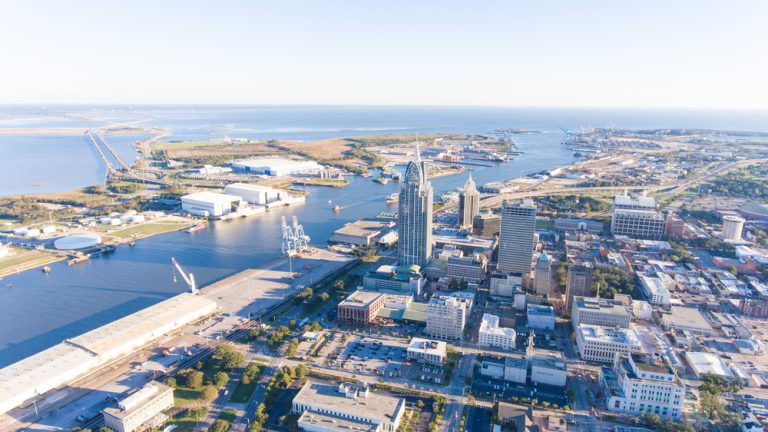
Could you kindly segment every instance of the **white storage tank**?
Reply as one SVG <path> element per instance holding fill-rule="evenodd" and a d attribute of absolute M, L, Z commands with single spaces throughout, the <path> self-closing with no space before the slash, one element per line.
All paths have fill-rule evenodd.
<path fill-rule="evenodd" d="M 134 215 L 131 217 L 131 221 L 135 223 L 141 223 L 145 222 L 145 216 L 143 215 Z"/>
<path fill-rule="evenodd" d="M 54 247 L 59 250 L 76 250 L 91 247 L 101 243 L 101 236 L 94 234 L 78 234 L 60 238 L 54 241 Z"/>
<path fill-rule="evenodd" d="M 27 231 L 26 236 L 31 238 L 34 237 L 39 237 L 41 233 L 42 232 L 38 229 L 31 229 Z"/>

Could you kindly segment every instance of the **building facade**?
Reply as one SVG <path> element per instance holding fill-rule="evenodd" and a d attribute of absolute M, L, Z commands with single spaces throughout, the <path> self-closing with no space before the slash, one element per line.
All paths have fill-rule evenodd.
<path fill-rule="evenodd" d="M 623 329 L 583 324 L 578 326 L 576 333 L 578 352 L 583 360 L 609 363 L 613 362 L 617 353 L 623 355 L 628 355 L 642 352 L 643 348 L 637 333 L 631 329 Z"/>
<path fill-rule="evenodd" d="M 461 279 L 473 283 L 479 283 L 485 280 L 486 275 L 487 263 L 485 257 L 481 255 L 477 256 L 458 256 L 454 255 L 447 258 L 447 277 L 452 278 Z"/>
<path fill-rule="evenodd" d="M 534 244 L 536 207 L 531 200 L 526 200 L 521 203 L 504 202 L 501 211 L 501 220 L 497 269 L 501 272 L 510 273 L 520 273 L 524 276 L 530 273 Z"/>
<path fill-rule="evenodd" d="M 473 216 L 472 227 L 472 235 L 484 238 L 492 238 L 500 233 L 500 223 L 501 219 L 499 215 L 496 215 L 490 212 L 483 212 Z"/>
<path fill-rule="evenodd" d="M 589 263 L 575 263 L 568 268 L 566 290 L 566 311 L 568 312 L 572 311 L 574 298 L 577 297 L 592 297 L 592 280 L 593 266 Z"/>
<path fill-rule="evenodd" d="M 490 294 L 492 298 L 505 300 L 513 298 L 516 292 L 520 292 L 522 285 L 522 274 L 519 273 L 515 274 L 509 274 L 493 273 L 490 277 Z"/>
<path fill-rule="evenodd" d="M 431 337 L 448 340 L 461 340 L 471 304 L 472 303 L 459 298 L 448 296 L 430 298 L 427 308 L 427 312 L 426 333 Z"/>
<path fill-rule="evenodd" d="M 382 293 L 357 290 L 337 305 L 337 316 L 339 321 L 342 322 L 357 324 L 368 324 L 373 322 L 377 314 L 385 304 L 386 300 L 386 296 Z"/>
<path fill-rule="evenodd" d="M 447 353 L 447 346 L 445 342 L 441 341 L 436 341 L 419 338 L 413 338 L 410 343 L 406 351 L 407 358 L 418 362 L 440 366 L 444 363 Z"/>
<path fill-rule="evenodd" d="M 485 313 L 483 316 L 479 332 L 478 344 L 483 347 L 491 347 L 500 348 L 506 350 L 513 350 L 516 346 L 516 331 L 512 328 L 499 327 L 499 316 Z"/>
<path fill-rule="evenodd" d="M 548 305 L 539 305 L 529 304 L 526 309 L 527 319 L 527 326 L 532 329 L 547 330 L 554 330 L 555 322 L 555 316 L 553 307 Z"/>
<path fill-rule="evenodd" d="M 601 380 L 605 389 L 607 407 L 609 411 L 619 412 L 634 415 L 641 415 L 648 412 L 656 414 L 661 417 L 676 420 L 681 417 L 685 394 L 685 387 L 672 369 L 661 360 L 650 356 L 630 355 L 619 357 L 614 363 L 611 376 L 601 372 Z"/>
<path fill-rule="evenodd" d="M 552 286 L 552 263 L 550 257 L 544 252 L 542 252 L 537 259 L 534 274 L 534 279 L 533 284 L 535 293 L 542 296 L 548 296 L 552 294 L 551 290 Z"/>
<path fill-rule="evenodd" d="M 580 324 L 596 325 L 610 327 L 628 328 L 632 318 L 627 306 L 621 302 L 593 297 L 575 297 L 571 314 L 572 325 L 575 331 Z"/>
<path fill-rule="evenodd" d="M 425 266 L 432 254 L 432 228 L 433 190 L 431 184 L 428 180 L 426 165 L 421 159 L 417 148 L 417 161 L 411 161 L 408 165 L 401 186 L 399 197 L 398 230 L 398 259 L 399 265 L 408 265 L 415 264 L 421 266 Z"/>
<path fill-rule="evenodd" d="M 106 408 L 102 411 L 104 418 L 105 426 L 116 432 L 131 432 L 144 428 L 148 422 L 166 410 L 174 406 L 174 389 L 162 383 L 154 381 L 146 384 L 143 388 L 119 402 L 117 407 Z"/>
<path fill-rule="evenodd" d="M 479 207 L 480 195 L 470 173 L 470 175 L 458 197 L 458 225 L 460 229 L 473 227 L 474 218 L 479 212 Z"/>
<path fill-rule="evenodd" d="M 742 237 L 743 227 L 746 220 L 738 216 L 732 215 L 723 215 L 722 234 L 724 239 L 734 241 L 741 241 Z"/>

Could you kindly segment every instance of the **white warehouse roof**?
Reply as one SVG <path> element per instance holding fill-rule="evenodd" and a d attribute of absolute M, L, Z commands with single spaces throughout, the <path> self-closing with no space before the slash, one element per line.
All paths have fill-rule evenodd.
<path fill-rule="evenodd" d="M 711 374 L 726 377 L 734 376 L 724 361 L 718 356 L 712 353 L 700 352 L 686 352 L 685 355 L 686 360 L 697 377 L 700 377 L 704 374 Z"/>
<path fill-rule="evenodd" d="M 197 192 L 186 195 L 182 197 L 182 201 L 201 203 L 222 203 L 226 204 L 230 203 L 234 201 L 242 201 L 242 198 L 240 196 L 230 195 L 205 191 L 207 192 Z"/>
<path fill-rule="evenodd" d="M 59 250 L 73 250 L 82 249 L 94 246 L 101 243 L 101 236 L 94 234 L 79 234 L 60 238 L 54 241 L 54 247 Z"/>
<path fill-rule="evenodd" d="M 30 399 L 79 378 L 119 356 L 127 354 L 161 336 L 214 312 L 218 306 L 214 301 L 189 293 L 183 293 L 77 337 L 73 338 L 4 368 L 0 370 L 0 414 L 9 411 Z"/>

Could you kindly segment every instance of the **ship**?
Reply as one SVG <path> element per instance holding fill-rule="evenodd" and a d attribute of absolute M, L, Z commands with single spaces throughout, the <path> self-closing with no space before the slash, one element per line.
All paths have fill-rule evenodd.
<path fill-rule="evenodd" d="M 337 206 L 334 206 L 333 211 L 336 213 L 340 212 L 341 208 L 339 205 L 335 205 Z"/>
<path fill-rule="evenodd" d="M 386 201 L 387 203 L 391 203 L 398 202 L 399 198 L 399 193 L 394 193 L 387 196 Z"/>
<path fill-rule="evenodd" d="M 80 263 L 84 262 L 90 259 L 90 255 L 78 255 L 74 257 L 67 261 L 67 263 L 69 266 Z"/>

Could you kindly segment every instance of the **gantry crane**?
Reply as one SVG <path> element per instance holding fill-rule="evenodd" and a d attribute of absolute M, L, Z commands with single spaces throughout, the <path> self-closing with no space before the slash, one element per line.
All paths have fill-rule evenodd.
<path fill-rule="evenodd" d="M 172 257 L 171 261 L 173 266 L 173 279 L 175 283 L 177 281 L 176 276 L 176 270 L 181 275 L 182 279 L 186 282 L 190 289 L 193 294 L 197 294 L 198 292 L 195 281 L 194 276 L 192 273 L 187 274 L 182 268 L 176 260 Z"/>

